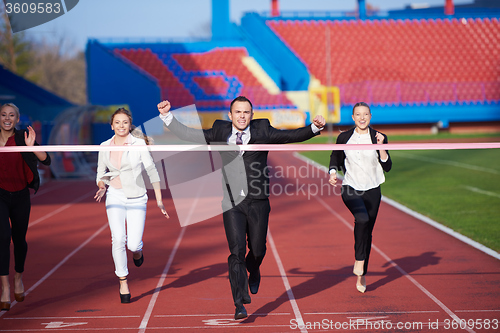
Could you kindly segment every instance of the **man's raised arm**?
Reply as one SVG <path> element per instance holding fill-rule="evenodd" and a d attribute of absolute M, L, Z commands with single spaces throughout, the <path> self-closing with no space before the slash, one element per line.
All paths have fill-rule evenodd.
<path fill-rule="evenodd" d="M 171 131 L 179 138 L 185 141 L 197 143 L 202 144 L 207 144 L 211 142 L 212 129 L 204 130 L 191 128 L 186 126 L 177 120 L 170 111 L 171 105 L 168 100 L 164 100 L 157 105 L 158 110 L 160 113 L 160 118 L 169 129 Z"/>

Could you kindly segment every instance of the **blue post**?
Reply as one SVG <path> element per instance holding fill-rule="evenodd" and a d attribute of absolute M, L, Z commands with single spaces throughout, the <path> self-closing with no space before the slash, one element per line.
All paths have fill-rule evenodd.
<path fill-rule="evenodd" d="M 231 30 L 229 8 L 229 0 L 212 0 L 212 40 L 225 40 L 230 39 L 231 35 Z"/>
<path fill-rule="evenodd" d="M 367 15 L 366 14 L 366 1 L 364 0 L 358 0 L 358 9 L 359 19 L 366 19 Z"/>

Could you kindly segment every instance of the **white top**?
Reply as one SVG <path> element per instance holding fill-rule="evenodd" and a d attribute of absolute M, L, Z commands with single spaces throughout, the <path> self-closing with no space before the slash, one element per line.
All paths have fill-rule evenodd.
<path fill-rule="evenodd" d="M 130 136 L 130 145 L 137 146 L 144 146 L 144 149 L 138 150 L 124 151 L 121 160 L 119 169 L 111 162 L 110 155 L 110 151 L 99 151 L 96 182 L 97 184 L 101 181 L 108 185 L 115 177 L 119 176 L 122 188 L 127 198 L 131 198 L 143 196 L 146 192 L 146 188 L 142 174 L 142 170 L 145 169 L 149 177 L 151 183 L 159 182 L 160 178 L 155 166 L 153 159 L 144 140 L 136 137 Z M 112 138 L 100 144 L 109 146 L 114 139 L 114 135 Z"/>
<path fill-rule="evenodd" d="M 377 187 L 385 181 L 385 178 L 382 166 L 380 164 L 378 155 L 376 150 L 345 150 L 345 163 L 346 173 L 342 184 L 350 186 L 356 190 L 369 190 Z M 355 130 L 346 144 L 372 144 L 371 138 L 369 133 L 363 134 L 358 134 Z"/>

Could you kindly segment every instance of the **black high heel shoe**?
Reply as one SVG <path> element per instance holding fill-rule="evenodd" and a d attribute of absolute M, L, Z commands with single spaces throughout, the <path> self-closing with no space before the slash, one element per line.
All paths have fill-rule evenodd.
<path fill-rule="evenodd" d="M 143 263 L 144 262 L 144 258 L 143 253 L 141 253 L 141 257 L 138 259 L 133 258 L 133 261 L 136 267 L 140 267 Z"/>
<path fill-rule="evenodd" d="M 121 303 L 130 303 L 131 298 L 131 294 L 130 293 L 126 294 L 121 294 L 121 291 L 120 294 Z M 125 278 L 119 278 L 120 281 L 127 281 L 127 280 L 126 276 Z M 121 288 L 121 283 L 120 286 Z"/>

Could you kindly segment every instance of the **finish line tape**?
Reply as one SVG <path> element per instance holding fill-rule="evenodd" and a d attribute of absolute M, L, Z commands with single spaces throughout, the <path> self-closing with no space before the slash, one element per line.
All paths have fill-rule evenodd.
<path fill-rule="evenodd" d="M 120 146 L 98 145 L 56 145 L 34 146 L 14 146 L 0 147 L 0 153 L 7 152 L 34 152 L 38 151 L 51 152 L 87 152 L 110 151 L 138 151 L 146 149 L 150 151 L 176 152 L 195 151 L 302 151 L 321 151 L 344 150 L 377 150 L 381 149 L 388 150 L 441 150 L 464 149 L 496 149 L 500 148 L 500 142 L 486 142 L 484 143 L 390 143 L 381 145 L 373 144 L 266 144 L 234 145 L 161 145 L 139 146 Z"/>

